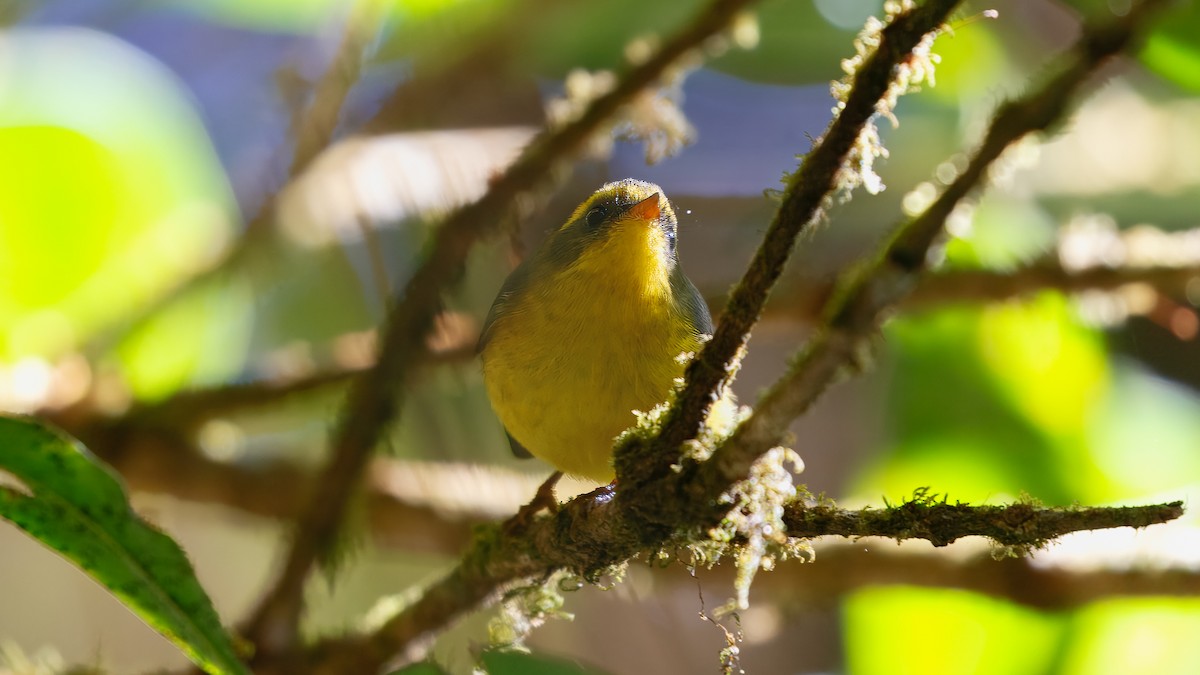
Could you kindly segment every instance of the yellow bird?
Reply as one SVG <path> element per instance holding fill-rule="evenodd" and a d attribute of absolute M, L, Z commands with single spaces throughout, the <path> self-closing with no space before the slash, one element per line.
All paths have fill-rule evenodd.
<path fill-rule="evenodd" d="M 493 408 L 506 429 L 514 454 L 542 458 L 564 473 L 608 484 L 613 478 L 612 455 L 613 438 L 635 423 L 634 410 L 647 411 L 664 400 L 687 363 L 680 355 L 698 350 L 713 327 L 709 311 L 701 295 L 681 270 L 676 249 L 677 218 L 659 185 L 632 179 L 606 184 L 575 210 L 571 217 L 507 278 L 487 317 L 479 343 L 485 383 Z"/>

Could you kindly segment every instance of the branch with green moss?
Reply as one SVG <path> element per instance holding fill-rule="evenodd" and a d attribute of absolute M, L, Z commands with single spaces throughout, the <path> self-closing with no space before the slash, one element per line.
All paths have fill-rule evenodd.
<path fill-rule="evenodd" d="M 304 583 L 318 559 L 329 554 L 334 547 L 351 496 L 357 486 L 370 455 L 402 404 L 403 392 L 413 368 L 425 353 L 424 340 L 439 309 L 441 290 L 462 276 L 468 250 L 481 236 L 498 231 L 522 202 L 534 197 L 541 183 L 581 151 L 593 134 L 604 127 L 622 107 L 644 89 L 654 84 L 668 68 L 729 26 L 737 14 L 751 0 L 716 0 L 640 65 L 624 73 L 613 90 L 593 101 L 581 116 L 556 131 L 542 135 L 493 183 L 483 198 L 454 212 L 437 230 L 422 264 L 409 280 L 383 327 L 379 355 L 374 366 L 353 381 L 331 440 L 331 458 L 318 481 L 316 494 L 297 524 L 295 535 L 280 577 L 251 619 L 249 634 L 264 655 L 288 652 L 297 642 Z"/>
<path fill-rule="evenodd" d="M 1014 547 L 1015 551 L 1028 551 L 1070 532 L 1121 527 L 1144 527 L 1176 519 L 1183 514 L 1182 502 L 1132 507 L 1042 507 L 1028 502 L 999 506 L 975 506 L 942 500 L 921 491 L 912 500 L 882 509 L 872 508 L 849 510 L 821 504 L 813 505 L 795 502 L 786 505 L 783 517 L 790 537 L 805 538 L 832 535 L 848 537 L 880 536 L 897 540 L 924 539 L 936 546 L 944 546 L 966 536 L 984 536 L 1003 546 Z"/>

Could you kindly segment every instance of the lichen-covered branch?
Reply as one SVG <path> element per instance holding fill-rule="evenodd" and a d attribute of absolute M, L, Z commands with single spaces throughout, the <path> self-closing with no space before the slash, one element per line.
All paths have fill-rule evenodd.
<path fill-rule="evenodd" d="M 537 520 L 523 536 L 493 531 L 478 540 L 448 576 L 432 585 L 421 598 L 368 638 L 349 638 L 318 644 L 304 661 L 310 669 L 308 673 L 372 672 L 389 659 L 399 655 L 410 661 L 422 658 L 426 649 L 447 625 L 480 605 L 494 602 L 508 589 L 531 578 L 543 577 L 562 567 L 587 577 L 638 552 L 628 544 L 633 535 L 617 510 L 606 508 L 605 492 L 573 500 L 555 518 Z M 1008 506 L 975 506 L 942 504 L 923 498 L 893 508 L 852 511 L 794 503 L 787 508 L 785 518 L 791 535 L 809 537 L 830 535 L 921 538 L 940 543 L 971 535 L 988 536 L 1005 545 L 1025 551 L 1071 531 L 1112 527 L 1142 527 L 1171 520 L 1183 513 L 1179 502 L 1141 507 L 1046 508 L 1023 504 Z M 822 560 L 812 567 L 827 567 L 827 561 Z M 886 577 L 886 571 L 878 571 L 875 576 Z"/>
<path fill-rule="evenodd" d="M 1176 519 L 1183 514 L 1182 502 L 1135 507 L 1071 507 L 1049 508 L 1026 503 L 997 506 L 976 506 L 920 497 L 896 506 L 850 510 L 824 505 L 808 505 L 797 502 L 786 506 L 784 518 L 790 536 L 805 538 L 829 535 L 849 537 L 880 536 L 898 540 L 923 538 L 936 546 L 945 546 L 965 536 L 985 536 L 999 544 L 1027 549 L 1034 548 L 1070 532 L 1119 527 L 1143 527 Z"/>
<path fill-rule="evenodd" d="M 750 0 L 716 0 L 689 25 L 665 42 L 651 57 L 622 76 L 613 90 L 592 102 L 579 118 L 556 131 L 539 137 L 513 165 L 495 180 L 481 199 L 456 211 L 437 229 L 425 260 L 409 280 L 385 322 L 377 363 L 353 382 L 331 441 L 332 456 L 321 477 L 310 507 L 299 521 L 281 576 L 252 619 L 250 633 L 263 654 L 289 650 L 296 642 L 303 586 L 316 560 L 333 546 L 348 503 L 370 455 L 402 403 L 402 392 L 414 365 L 424 353 L 424 339 L 439 308 L 441 290 L 462 275 L 467 252 L 479 237 L 498 230 L 523 199 L 530 197 L 548 175 L 580 151 L 589 138 L 641 90 L 654 84 L 666 69 L 725 28 Z"/>

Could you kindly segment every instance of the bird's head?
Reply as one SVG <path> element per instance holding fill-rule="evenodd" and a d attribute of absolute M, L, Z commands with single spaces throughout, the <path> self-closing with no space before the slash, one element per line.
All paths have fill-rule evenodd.
<path fill-rule="evenodd" d="M 607 267 L 615 272 L 624 267 L 631 274 L 660 274 L 669 272 L 676 263 L 677 218 L 673 209 L 658 185 L 634 179 L 625 179 L 604 185 L 578 207 L 566 223 L 551 235 L 543 250 L 552 266 L 563 268 L 577 265 Z"/>

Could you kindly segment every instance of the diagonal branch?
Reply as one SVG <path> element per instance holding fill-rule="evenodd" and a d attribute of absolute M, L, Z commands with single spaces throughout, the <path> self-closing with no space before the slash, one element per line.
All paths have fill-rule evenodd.
<path fill-rule="evenodd" d="M 874 117 L 889 95 L 899 65 L 912 58 L 915 48 L 944 22 L 960 0 L 931 0 L 920 7 L 900 15 L 882 31 L 878 47 L 856 73 L 850 93 L 836 118 L 790 181 L 783 200 L 743 278 L 733 290 L 713 337 L 687 368 L 684 385 L 653 443 L 647 448 L 627 448 L 616 456 L 617 479 L 624 485 L 635 485 L 661 477 L 678 457 L 681 444 L 697 436 L 716 392 L 731 376 L 751 330 L 791 254 L 798 236 L 812 227 L 822 217 L 822 209 L 838 188 L 838 177 Z"/>
<path fill-rule="evenodd" d="M 424 338 L 438 309 L 441 290 L 462 275 L 468 249 L 479 237 L 498 230 L 521 201 L 530 199 L 544 179 L 582 149 L 589 138 L 641 90 L 654 84 L 666 69 L 725 28 L 750 0 L 716 0 L 689 25 L 661 46 L 653 56 L 626 73 L 611 92 L 595 100 L 579 118 L 555 132 L 540 136 L 505 173 L 497 178 L 483 198 L 456 211 L 439 227 L 423 264 L 409 280 L 399 300 L 387 318 L 377 364 L 353 382 L 331 441 L 332 457 L 318 482 L 318 491 L 296 528 L 295 536 L 281 576 L 251 621 L 251 635 L 265 654 L 288 650 L 295 643 L 304 582 L 320 555 L 332 547 L 352 495 L 368 458 L 403 401 L 403 388 L 415 364 L 425 352 Z"/>

